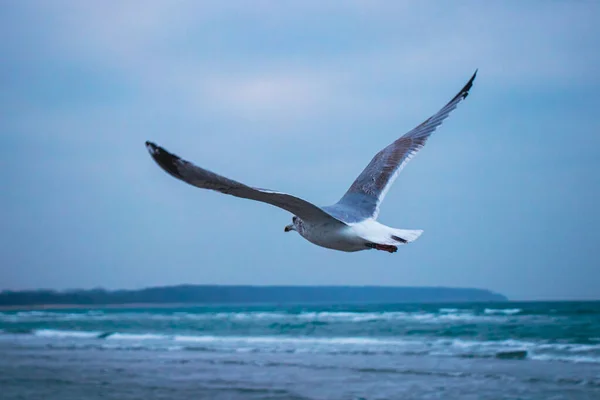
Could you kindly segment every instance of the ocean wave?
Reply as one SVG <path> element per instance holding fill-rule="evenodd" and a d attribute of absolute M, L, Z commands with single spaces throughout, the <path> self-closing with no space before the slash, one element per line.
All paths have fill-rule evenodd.
<path fill-rule="evenodd" d="M 333 348 L 326 346 L 321 348 L 311 347 L 287 347 L 283 346 L 271 347 L 260 347 L 248 345 L 244 346 L 238 343 L 236 346 L 217 348 L 210 346 L 197 346 L 181 344 L 174 345 L 166 343 L 147 343 L 135 342 L 127 343 L 123 342 L 107 343 L 49 343 L 48 348 L 68 350 L 81 349 L 136 351 L 202 352 L 207 353 L 263 353 L 314 354 L 375 356 L 380 355 L 429 356 L 459 358 L 515 360 L 521 361 L 528 360 L 547 362 L 579 363 L 588 364 L 600 364 L 600 357 L 550 354 L 535 354 L 525 350 L 504 350 L 495 352 L 455 351 L 431 349 L 427 351 L 418 351 L 407 349 L 398 349 L 394 350 L 384 349 L 365 349 L 352 347 L 344 348 Z"/>
<path fill-rule="evenodd" d="M 255 311 L 241 312 L 192 313 L 188 312 L 162 313 L 106 313 L 97 311 L 68 313 L 62 312 L 49 312 L 31 311 L 14 314 L 0 314 L 0 321 L 12 323 L 26 322 L 75 321 L 137 321 L 230 321 L 238 323 L 283 322 L 291 322 L 295 321 L 323 323 L 366 323 L 380 321 L 401 321 L 431 324 L 453 322 L 503 322 L 502 316 L 496 315 L 477 315 L 470 311 L 451 309 L 444 309 L 439 312 L 409 311 L 363 312 L 328 311 L 291 313 L 281 312 L 259 312 Z"/>
<path fill-rule="evenodd" d="M 463 310 L 455 308 L 441 308 L 440 307 L 439 312 L 444 313 L 458 313 L 466 311 L 464 310 Z"/>
<path fill-rule="evenodd" d="M 542 350 L 550 350 L 567 351 L 576 353 L 587 352 L 598 352 L 600 356 L 600 345 L 578 344 L 556 343 L 551 344 L 541 344 L 536 347 Z"/>
<path fill-rule="evenodd" d="M 32 331 L 33 336 L 52 338 L 96 338 L 103 332 L 85 331 L 61 330 L 48 329 L 37 329 Z"/>
<path fill-rule="evenodd" d="M 550 361 L 600 364 L 600 344 L 594 345 L 537 342 L 511 339 L 494 341 L 486 341 L 463 339 L 446 339 L 426 337 L 417 338 L 409 337 L 386 338 L 382 337 L 314 337 L 274 336 L 231 336 L 166 334 L 151 332 L 114 332 L 38 329 L 29 334 L 35 338 L 45 339 L 44 343 L 54 347 L 89 346 L 103 349 L 181 351 L 232 352 L 345 354 L 375 355 L 380 354 L 422 356 L 426 355 L 448 357 L 475 358 L 494 358 L 505 359 Z"/>
<path fill-rule="evenodd" d="M 425 323 L 432 324 L 461 321 L 470 322 L 476 321 L 487 322 L 503 322 L 502 318 L 497 316 L 477 315 L 470 311 L 451 309 L 444 309 L 444 311 L 440 310 L 441 313 L 419 311 L 411 312 L 401 311 L 369 313 L 365 312 L 361 313 L 343 312 L 310 312 L 298 314 L 297 318 L 305 320 L 315 321 L 336 322 L 357 322 L 380 321 L 400 321 Z"/>
<path fill-rule="evenodd" d="M 513 315 L 522 312 L 522 309 L 518 308 L 506 309 L 494 309 L 486 308 L 484 311 L 485 314 L 491 315 L 495 315 L 499 314 L 504 315 Z"/>
<path fill-rule="evenodd" d="M 170 336 L 161 334 L 147 333 L 126 333 L 112 332 L 105 335 L 96 335 L 96 338 L 103 338 L 99 336 L 103 336 L 106 340 L 133 340 L 137 341 L 152 340 L 161 340 L 170 339 Z"/>
<path fill-rule="evenodd" d="M 322 345 L 355 345 L 359 346 L 370 345 L 377 345 L 381 346 L 388 345 L 404 345 L 416 342 L 411 340 L 355 337 L 316 338 L 306 337 L 258 336 L 251 337 L 237 336 L 197 336 L 175 335 L 172 340 L 183 342 L 222 343 L 230 343 L 237 344 L 241 343 L 254 344 L 275 344 Z"/>
<path fill-rule="evenodd" d="M 13 313 L 6 313 L 0 312 L 0 322 L 21 322 L 44 321 L 63 321 L 80 320 L 105 319 L 104 312 L 91 310 L 86 312 L 68 312 L 46 311 L 24 311 Z"/>
<path fill-rule="evenodd" d="M 40 311 L 20 311 L 15 314 L 16 316 L 21 317 L 43 317 L 55 314 L 54 312 Z"/>
<path fill-rule="evenodd" d="M 552 354 L 535 354 L 531 356 L 531 360 L 546 361 L 553 361 L 573 363 L 579 363 L 600 364 L 600 356 L 596 357 L 592 356 L 584 356 Z"/>

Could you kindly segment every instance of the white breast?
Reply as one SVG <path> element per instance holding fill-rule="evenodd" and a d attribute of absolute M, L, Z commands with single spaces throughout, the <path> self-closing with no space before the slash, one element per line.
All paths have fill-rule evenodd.
<path fill-rule="evenodd" d="M 348 226 L 339 227 L 339 225 L 329 224 L 312 225 L 305 222 L 301 234 L 305 239 L 317 245 L 327 248 L 348 252 L 352 252 L 369 249 L 365 246 L 366 241 L 356 234 L 355 230 Z"/>

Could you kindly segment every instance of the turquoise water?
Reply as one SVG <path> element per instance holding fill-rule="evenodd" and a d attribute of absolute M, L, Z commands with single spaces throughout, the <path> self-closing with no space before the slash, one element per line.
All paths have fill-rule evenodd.
<path fill-rule="evenodd" d="M 502 303 L 464 304 L 241 305 L 235 306 L 59 309 L 1 311 L 0 316 L 0 398 L 5 399 L 42 398 L 47 400 L 205 399 L 245 400 L 250 399 L 346 400 L 365 399 L 583 399 L 600 399 L 600 302 L 580 302 L 528 303 L 506 302 Z"/>
<path fill-rule="evenodd" d="M 0 340 L 6 342 L 17 341 L 22 345 L 69 349 L 83 348 L 96 349 L 143 349 L 155 351 L 188 351 L 222 353 L 234 352 L 384 355 L 407 355 L 427 357 L 492 358 L 569 363 L 600 364 L 600 302 L 511 302 L 476 304 L 425 304 L 284 305 L 187 307 L 61 309 L 37 311 L 0 311 Z"/>

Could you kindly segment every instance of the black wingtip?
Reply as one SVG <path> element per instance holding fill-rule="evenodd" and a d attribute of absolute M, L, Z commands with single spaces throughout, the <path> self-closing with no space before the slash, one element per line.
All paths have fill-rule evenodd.
<path fill-rule="evenodd" d="M 150 153 L 150 154 L 154 154 L 158 149 L 158 146 L 152 142 L 146 140 L 145 145 L 147 149 Z"/>
<path fill-rule="evenodd" d="M 156 163 L 167 172 L 177 178 L 181 178 L 181 174 L 180 174 L 176 163 L 181 161 L 180 157 L 177 156 L 167 151 L 163 148 L 149 141 L 146 141 L 145 144 L 150 154 Z"/>
<path fill-rule="evenodd" d="M 454 101 L 459 98 L 465 99 L 469 94 L 469 92 L 477 75 L 478 69 L 476 69 L 474 73 L 467 83 L 460 91 L 450 102 Z"/>
<path fill-rule="evenodd" d="M 477 75 L 478 69 L 476 69 L 474 73 L 462 90 L 461 89 L 461 94 L 463 94 L 463 98 L 465 98 L 467 97 Z"/>

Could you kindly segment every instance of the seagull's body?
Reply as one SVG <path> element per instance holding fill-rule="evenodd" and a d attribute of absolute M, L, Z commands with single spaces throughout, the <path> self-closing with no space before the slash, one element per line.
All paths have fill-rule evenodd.
<path fill-rule="evenodd" d="M 391 252 L 396 252 L 398 244 L 404 244 L 413 241 L 420 236 L 422 230 L 404 230 L 392 228 L 382 224 L 371 218 L 357 223 L 347 223 L 341 226 L 337 224 L 323 223 L 310 223 L 295 221 L 293 230 L 295 230 L 306 239 L 311 242 L 322 247 L 348 252 L 352 252 L 377 248 L 375 249 L 384 250 Z M 287 230 L 292 230 L 291 227 Z"/>
<path fill-rule="evenodd" d="M 409 160 L 423 147 L 427 139 L 450 113 L 468 94 L 476 75 L 477 70 L 460 92 L 437 113 L 409 132 L 376 154 L 338 203 L 330 206 L 319 207 L 298 197 L 279 192 L 251 187 L 198 167 L 182 159 L 149 141 L 145 143 L 154 160 L 167 172 L 173 176 L 197 187 L 214 190 L 235 196 L 268 203 L 286 210 L 294 214 L 292 224 L 285 227 L 286 232 L 294 230 L 310 242 L 325 248 L 348 252 L 374 249 L 395 252 L 398 245 L 409 243 L 421 236 L 422 230 L 409 230 L 392 228 L 377 222 L 380 204 L 396 177 Z"/>

